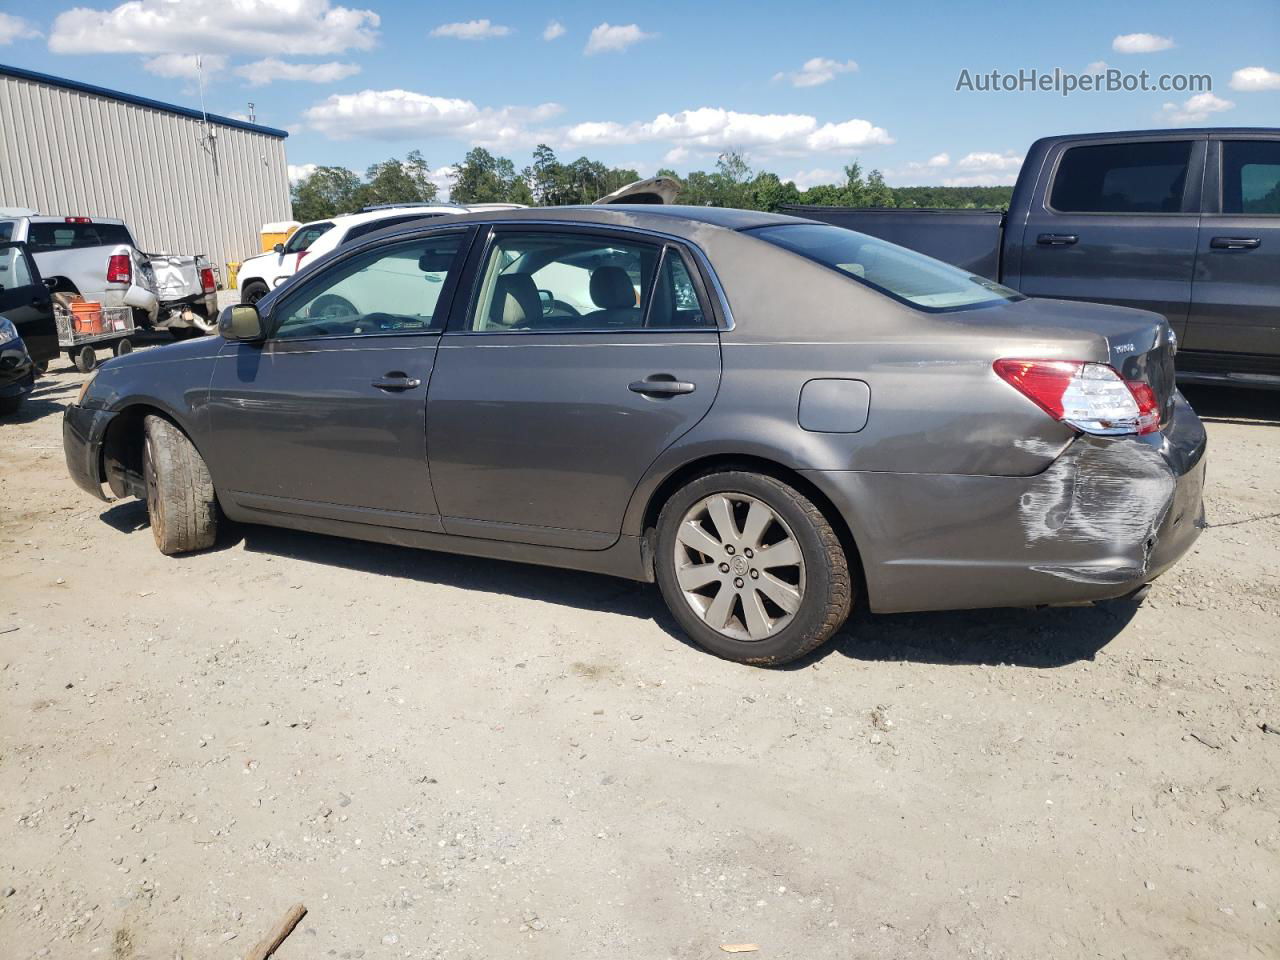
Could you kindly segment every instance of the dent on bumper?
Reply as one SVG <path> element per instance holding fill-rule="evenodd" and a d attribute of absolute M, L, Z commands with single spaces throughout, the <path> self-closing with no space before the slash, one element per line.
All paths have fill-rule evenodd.
<path fill-rule="evenodd" d="M 1079 437 L 1044 473 L 1026 478 L 812 471 L 809 475 L 850 522 L 863 562 L 871 608 L 890 612 L 1083 602 L 1122 596 L 1160 575 L 1189 549 L 1202 528 L 1205 437 L 1202 424 L 1180 397 L 1172 420 L 1161 433 L 1139 438 Z"/>
<path fill-rule="evenodd" d="M 65 409 L 63 421 L 63 435 L 64 451 L 69 474 L 78 487 L 106 502 L 112 499 L 103 492 L 103 478 L 101 472 L 101 453 L 103 440 L 108 425 L 115 416 L 113 412 L 70 405 Z"/>

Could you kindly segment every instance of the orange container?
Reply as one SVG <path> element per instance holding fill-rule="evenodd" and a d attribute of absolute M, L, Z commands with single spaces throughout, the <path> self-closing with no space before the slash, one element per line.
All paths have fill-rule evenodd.
<path fill-rule="evenodd" d="M 83 334 L 98 334 L 104 332 L 101 303 L 85 301 L 71 304 L 71 310 L 73 318 L 73 327 L 75 332 Z"/>

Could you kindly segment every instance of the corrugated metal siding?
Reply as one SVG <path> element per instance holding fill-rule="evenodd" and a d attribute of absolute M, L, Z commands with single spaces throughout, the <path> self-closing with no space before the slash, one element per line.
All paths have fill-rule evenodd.
<path fill-rule="evenodd" d="M 43 214 L 113 217 L 127 221 L 143 251 L 208 255 L 225 279 L 225 263 L 258 253 L 261 224 L 291 218 L 285 144 L 279 137 L 221 125 L 205 125 L 191 118 L 75 90 L 0 74 L 0 206 L 29 207 Z M 212 153 L 200 143 L 206 129 L 217 134 Z"/>

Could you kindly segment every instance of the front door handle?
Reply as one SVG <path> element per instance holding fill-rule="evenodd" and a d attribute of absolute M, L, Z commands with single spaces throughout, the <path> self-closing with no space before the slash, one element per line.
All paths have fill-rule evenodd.
<path fill-rule="evenodd" d="M 1259 248 L 1261 241 L 1259 238 L 1213 237 L 1210 242 L 1211 248 L 1216 249 L 1239 250 L 1252 249 Z"/>
<path fill-rule="evenodd" d="M 1043 233 L 1037 236 L 1037 243 L 1041 245 L 1062 246 L 1076 244 L 1079 239 L 1078 235 L 1072 234 Z"/>
<path fill-rule="evenodd" d="M 401 372 L 396 371 L 387 374 L 372 381 L 372 386 L 387 391 L 397 392 L 412 389 L 421 385 L 422 381 L 417 378 L 411 377 Z"/>
<path fill-rule="evenodd" d="M 694 392 L 696 388 L 694 383 L 679 381 L 668 375 L 657 375 L 649 378 L 629 383 L 629 389 L 633 392 L 653 397 L 670 397 Z"/>

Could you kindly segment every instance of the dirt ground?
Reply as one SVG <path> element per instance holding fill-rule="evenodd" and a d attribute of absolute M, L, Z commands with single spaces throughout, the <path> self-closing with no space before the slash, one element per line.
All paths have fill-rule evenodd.
<path fill-rule="evenodd" d="M 98 503 L 74 488 L 64 471 L 60 411 L 82 379 L 61 362 L 18 416 L 0 427 L 0 954 L 16 958 L 241 958 L 296 901 L 310 910 L 278 958 L 714 958 L 725 944 L 759 944 L 759 958 L 1280 958 L 1280 627 L 1280 395 L 1188 390 L 1210 429 L 1209 523 L 1194 552 L 1157 584 L 1145 606 L 874 617 L 859 612 L 831 646 L 792 669 L 768 671 L 724 663 L 682 642 L 655 589 L 600 577 L 256 528 L 234 528 L 212 552 L 173 560 L 157 553 L 138 502 Z"/>

